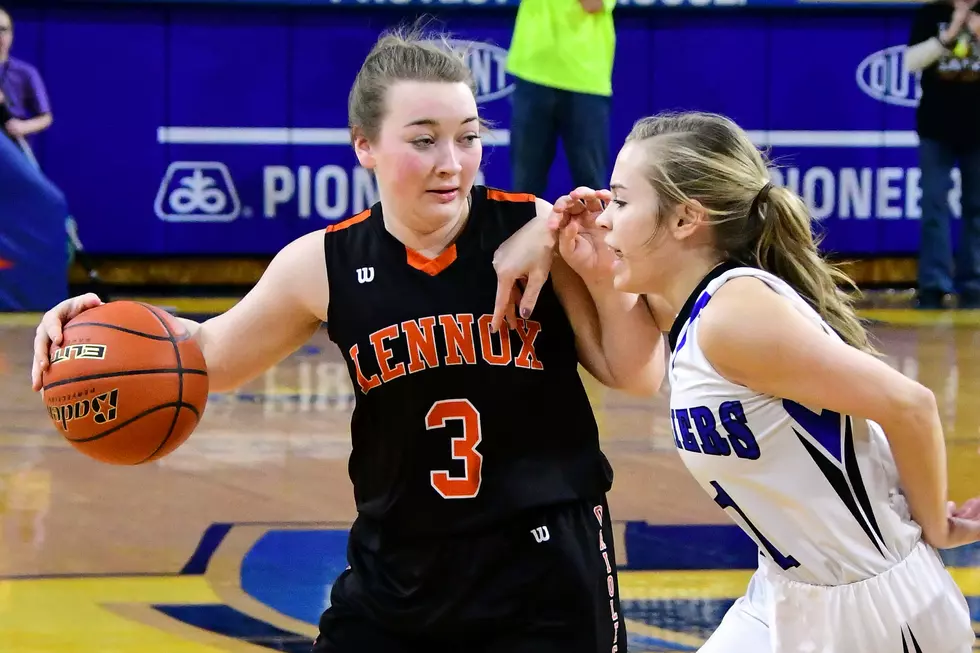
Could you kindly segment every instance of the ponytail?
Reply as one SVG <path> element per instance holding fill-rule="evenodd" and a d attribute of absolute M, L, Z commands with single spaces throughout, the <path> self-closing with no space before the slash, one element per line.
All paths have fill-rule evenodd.
<path fill-rule="evenodd" d="M 784 280 L 810 303 L 827 323 L 849 344 L 865 352 L 878 354 L 869 340 L 868 333 L 854 311 L 852 298 L 842 286 L 857 290 L 854 282 L 845 274 L 822 258 L 818 250 L 818 243 L 811 231 L 811 221 L 808 209 L 802 199 L 790 190 L 782 187 L 772 187 L 764 201 L 760 202 L 758 209 L 762 220 L 762 229 L 754 250 L 754 257 L 760 268 Z"/>

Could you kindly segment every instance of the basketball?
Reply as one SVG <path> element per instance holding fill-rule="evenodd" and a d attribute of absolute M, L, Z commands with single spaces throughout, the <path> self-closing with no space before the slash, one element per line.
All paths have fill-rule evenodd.
<path fill-rule="evenodd" d="M 74 448 L 95 460 L 115 465 L 137 465 L 162 458 L 183 444 L 196 427 L 205 409 L 209 386 L 205 360 L 200 348 L 180 322 L 162 309 L 134 301 L 115 301 L 87 310 L 64 325 L 62 344 L 51 348 L 49 366 L 43 376 L 43 398 L 52 422 Z"/>

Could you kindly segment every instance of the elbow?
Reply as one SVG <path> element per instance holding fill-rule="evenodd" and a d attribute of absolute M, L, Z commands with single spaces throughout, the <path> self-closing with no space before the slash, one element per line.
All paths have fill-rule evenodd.
<path fill-rule="evenodd" d="M 664 376 L 664 367 L 661 365 L 643 370 L 639 373 L 624 379 L 617 379 L 613 386 L 617 389 L 629 395 L 640 398 L 652 398 L 659 394 Z"/>
<path fill-rule="evenodd" d="M 894 392 L 889 403 L 889 421 L 893 423 L 900 424 L 911 431 L 919 433 L 929 433 L 938 417 L 938 402 L 932 390 L 917 382 L 910 379 Z M 888 430 L 888 424 L 881 425 Z"/>

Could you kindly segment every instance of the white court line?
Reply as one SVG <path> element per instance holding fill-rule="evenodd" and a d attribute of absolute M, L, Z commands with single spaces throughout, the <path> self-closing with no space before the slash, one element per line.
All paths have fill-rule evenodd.
<path fill-rule="evenodd" d="M 349 131 L 345 128 L 262 128 L 228 127 L 197 127 L 165 126 L 157 128 L 157 139 L 160 144 L 237 145 L 350 145 Z M 508 145 L 510 138 L 509 130 L 490 130 L 482 139 L 486 145 Z"/>
<path fill-rule="evenodd" d="M 212 145 L 350 145 L 349 134 L 347 128 L 263 128 L 229 127 L 194 127 L 169 126 L 157 128 L 158 143 Z M 918 137 L 914 131 L 865 131 L 760 130 L 747 132 L 757 146 L 809 148 L 816 147 L 839 148 L 909 148 L 918 146 Z M 490 145 L 508 145 L 510 141 L 510 130 L 492 130 L 484 136 L 483 142 Z"/>
<path fill-rule="evenodd" d="M 749 136 L 758 147 L 793 147 L 802 148 L 817 147 L 840 148 L 871 148 L 876 147 L 899 148 L 918 147 L 918 137 L 915 131 L 826 131 L 774 130 L 772 131 L 748 131 Z"/>

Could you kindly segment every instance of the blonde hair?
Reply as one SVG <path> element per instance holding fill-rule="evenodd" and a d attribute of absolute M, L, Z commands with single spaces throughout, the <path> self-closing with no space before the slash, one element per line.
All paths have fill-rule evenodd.
<path fill-rule="evenodd" d="M 666 216 L 678 206 L 696 201 L 702 206 L 712 225 L 716 247 L 726 259 L 770 272 L 785 281 L 815 308 L 825 321 L 850 345 L 870 353 L 876 353 L 866 330 L 853 309 L 853 298 L 840 286 L 856 287 L 852 280 L 822 257 L 812 231 L 811 217 L 803 200 L 788 188 L 772 185 L 768 162 L 742 129 L 726 117 L 712 113 L 687 112 L 661 114 L 636 121 L 626 141 L 644 145 L 647 149 L 647 177 L 659 196 L 658 216 Z"/>
<path fill-rule="evenodd" d="M 400 27 L 382 34 L 365 59 L 356 77 L 348 98 L 349 127 L 353 133 L 358 128 L 368 140 L 375 140 L 386 112 L 386 95 L 389 87 L 399 81 L 465 83 L 476 97 L 477 88 L 466 58 L 466 53 L 447 34 L 426 32 L 420 19 L 412 26 Z"/>

